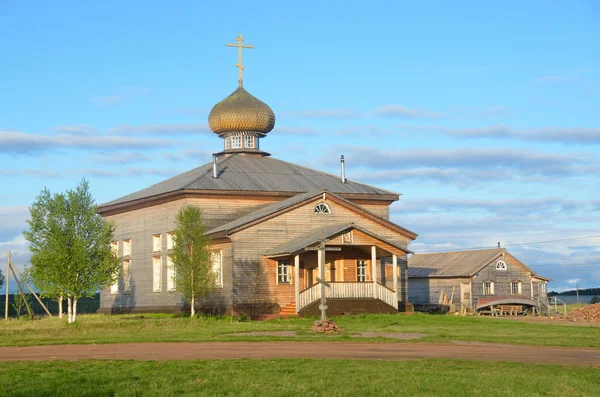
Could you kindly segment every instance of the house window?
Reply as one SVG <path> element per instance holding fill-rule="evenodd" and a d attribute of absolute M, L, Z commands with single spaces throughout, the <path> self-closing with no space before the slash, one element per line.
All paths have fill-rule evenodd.
<path fill-rule="evenodd" d="M 366 261 L 364 260 L 358 260 L 357 263 L 357 281 L 360 282 L 366 282 L 367 280 L 366 276 L 367 274 L 367 268 Z"/>
<path fill-rule="evenodd" d="M 171 255 L 167 256 L 167 291 L 171 292 L 176 291 L 176 275 L 174 266 Z"/>
<path fill-rule="evenodd" d="M 242 137 L 240 136 L 232 136 L 231 138 L 232 144 L 232 148 L 241 148 L 242 146 Z"/>
<path fill-rule="evenodd" d="M 153 259 L 153 291 L 156 292 L 161 292 L 162 290 L 162 257 L 160 256 L 154 256 Z"/>
<path fill-rule="evenodd" d="M 483 294 L 486 295 L 493 295 L 494 293 L 494 282 L 492 281 L 485 281 L 483 284 Z"/>
<path fill-rule="evenodd" d="M 130 294 L 131 292 L 131 261 L 129 260 L 124 260 L 123 263 L 123 279 L 124 293 L 126 294 Z"/>
<path fill-rule="evenodd" d="M 541 293 L 546 293 L 547 284 L 546 282 L 542 282 L 541 284 L 540 282 L 540 286 L 539 288 Z"/>
<path fill-rule="evenodd" d="M 279 260 L 278 263 L 278 283 L 283 284 L 292 282 L 291 281 L 291 279 L 289 270 L 288 261 L 286 260 Z"/>
<path fill-rule="evenodd" d="M 247 148 L 254 148 L 254 137 L 249 135 L 246 135 L 244 138 L 244 147 Z"/>
<path fill-rule="evenodd" d="M 500 270 L 504 271 L 507 270 L 507 266 L 505 262 L 503 261 L 498 261 L 496 264 L 496 270 Z"/>
<path fill-rule="evenodd" d="M 314 209 L 314 214 L 329 214 L 331 213 L 330 208 L 326 203 L 320 203 L 316 205 Z"/>
<path fill-rule="evenodd" d="M 216 251 L 211 254 L 212 258 L 212 263 L 213 271 L 215 275 L 215 286 L 217 287 L 221 287 L 223 286 L 222 275 L 222 251 Z"/>
<path fill-rule="evenodd" d="M 224 145 L 226 146 L 224 146 L 226 150 L 229 149 L 230 149 L 230 137 L 225 137 L 224 140 Z"/>
<path fill-rule="evenodd" d="M 167 250 L 172 250 L 174 246 L 174 234 L 173 232 L 169 232 L 166 234 L 167 242 Z"/>
<path fill-rule="evenodd" d="M 110 293 L 113 294 L 118 294 L 119 277 L 119 273 L 118 271 L 115 275 L 115 282 L 110 287 Z M 114 255 L 118 257 L 119 255 L 119 250 L 118 241 L 115 241 L 111 242 L 111 250 Z"/>
<path fill-rule="evenodd" d="M 123 255 L 124 257 L 131 256 L 131 239 L 126 239 L 128 240 L 123 240 Z"/>
<path fill-rule="evenodd" d="M 152 236 L 153 252 L 160 252 L 162 249 L 162 238 L 161 234 L 157 234 Z"/>
<path fill-rule="evenodd" d="M 511 282 L 511 294 L 521 294 L 521 282 L 517 280 Z"/>

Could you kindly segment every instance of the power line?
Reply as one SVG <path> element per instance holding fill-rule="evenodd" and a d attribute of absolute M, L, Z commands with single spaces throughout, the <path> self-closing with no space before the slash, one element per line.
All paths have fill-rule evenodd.
<path fill-rule="evenodd" d="M 507 244 L 502 247 L 520 246 L 542 244 L 544 244 L 560 242 L 571 241 L 583 239 L 596 238 L 600 238 L 600 235 L 593 235 L 589 236 L 585 236 L 562 239 L 531 242 L 523 243 Z M 459 249 L 430 251 L 418 252 L 416 253 L 427 253 L 450 252 L 456 252 L 468 250 L 476 250 L 491 249 L 498 248 L 495 246 L 485 246 L 481 247 L 476 247 Z"/>

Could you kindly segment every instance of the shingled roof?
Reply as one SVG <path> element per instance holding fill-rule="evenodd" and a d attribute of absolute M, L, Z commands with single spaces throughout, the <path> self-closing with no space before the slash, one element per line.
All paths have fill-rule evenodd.
<path fill-rule="evenodd" d="M 178 191 L 200 191 L 204 190 L 217 191 L 276 192 L 293 193 L 301 193 L 325 189 L 333 193 L 342 194 L 379 195 L 398 200 L 398 193 L 349 180 L 343 184 L 339 176 L 326 173 L 270 157 L 232 155 L 217 161 L 218 178 L 212 178 L 212 163 L 206 164 L 146 188 L 101 205 L 100 208 L 116 205 Z"/>
<path fill-rule="evenodd" d="M 540 276 L 522 262 L 509 253 L 503 248 L 494 248 L 496 249 L 476 250 L 422 254 L 414 254 L 408 260 L 408 277 L 414 278 L 425 277 L 470 277 L 476 274 L 481 268 L 498 259 L 504 254 L 510 258 L 532 274 L 533 277 L 544 280 L 551 281 L 551 279 Z"/>
<path fill-rule="evenodd" d="M 445 252 L 426 254 L 415 254 L 408 259 L 408 277 L 469 277 L 473 275 L 483 266 L 491 262 L 500 256 L 505 251 L 502 249 L 489 249 L 485 250 L 479 250 L 452 252 Z"/>

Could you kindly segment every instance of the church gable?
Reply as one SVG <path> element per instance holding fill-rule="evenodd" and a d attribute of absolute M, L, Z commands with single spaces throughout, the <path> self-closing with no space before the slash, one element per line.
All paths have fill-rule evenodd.
<path fill-rule="evenodd" d="M 381 237 L 399 246 L 405 247 L 417 236 L 411 232 L 383 219 L 379 218 L 355 205 L 328 193 L 321 193 L 271 216 L 266 216 L 244 225 L 240 225 L 235 229 L 230 230 L 227 234 L 236 246 L 240 244 L 247 244 L 260 247 L 263 255 L 281 245 L 301 238 L 311 231 L 315 231 L 344 224 L 349 225 L 353 224 L 373 234 Z M 224 229 L 220 233 L 225 233 Z"/>

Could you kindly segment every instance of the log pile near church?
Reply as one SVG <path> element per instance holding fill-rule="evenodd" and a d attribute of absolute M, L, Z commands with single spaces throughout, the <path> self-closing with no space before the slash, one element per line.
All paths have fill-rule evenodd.
<path fill-rule="evenodd" d="M 565 317 L 562 318 L 569 321 L 577 322 L 581 321 L 600 322 L 600 303 L 595 303 L 597 304 L 588 305 L 578 309 L 574 311 Z"/>

